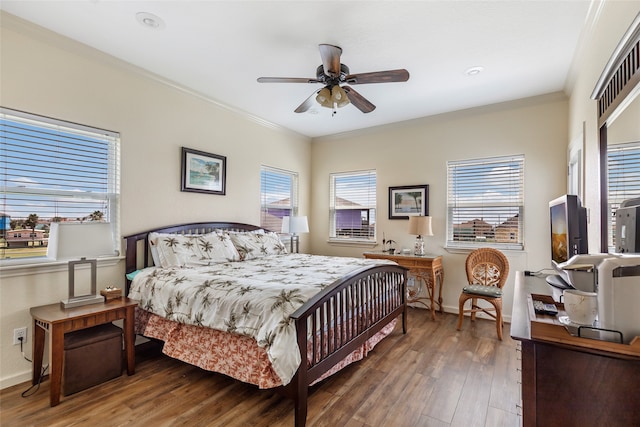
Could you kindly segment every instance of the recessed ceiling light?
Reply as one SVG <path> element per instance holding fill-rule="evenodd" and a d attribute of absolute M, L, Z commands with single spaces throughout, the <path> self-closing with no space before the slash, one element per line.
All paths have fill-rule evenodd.
<path fill-rule="evenodd" d="M 480 74 L 484 69 L 484 67 L 478 66 L 473 66 L 475 67 L 471 67 L 466 70 L 465 73 L 468 76 L 474 76 Z"/>
<path fill-rule="evenodd" d="M 161 18 L 156 15 L 150 13 L 144 12 L 140 12 L 136 14 L 136 18 L 138 22 L 146 27 L 153 29 L 157 29 L 157 30 L 165 28 L 165 23 Z"/>

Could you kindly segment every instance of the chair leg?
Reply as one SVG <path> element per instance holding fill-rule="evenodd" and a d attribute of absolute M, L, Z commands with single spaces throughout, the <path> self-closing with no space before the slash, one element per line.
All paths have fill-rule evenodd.
<path fill-rule="evenodd" d="M 466 301 L 466 298 L 464 298 L 464 295 L 461 295 L 459 299 L 459 313 L 458 318 L 457 329 L 459 332 L 462 328 L 462 326 L 464 315 L 464 305 Z"/>
<path fill-rule="evenodd" d="M 477 298 L 472 298 L 472 302 L 471 309 L 472 307 L 471 316 L 471 321 L 475 323 L 476 317 Z"/>
<path fill-rule="evenodd" d="M 503 341 L 503 327 L 502 310 L 502 306 L 501 302 L 495 304 L 494 305 L 496 309 L 496 321 L 497 333 L 499 340 Z"/>

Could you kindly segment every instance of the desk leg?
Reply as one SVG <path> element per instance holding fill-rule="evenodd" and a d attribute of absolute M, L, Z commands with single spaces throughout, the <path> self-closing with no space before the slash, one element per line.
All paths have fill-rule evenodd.
<path fill-rule="evenodd" d="M 127 364 L 127 374 L 132 376 L 135 372 L 135 336 L 134 332 L 135 312 L 135 306 L 126 307 L 125 317 L 123 322 L 124 330 L 124 341 Z"/>
<path fill-rule="evenodd" d="M 43 327 L 39 326 L 37 321 L 34 318 L 33 323 L 33 334 L 32 353 L 33 357 L 32 376 L 32 385 L 36 385 L 40 381 L 43 358 L 44 351 L 45 337 L 45 331 Z"/>
<path fill-rule="evenodd" d="M 432 320 L 436 320 L 435 312 L 436 312 L 434 299 L 435 301 L 436 282 L 432 281 L 431 280 L 431 284 L 426 286 L 429 286 L 430 292 L 430 307 Z"/>
<path fill-rule="evenodd" d="M 420 297 L 421 289 L 422 289 L 421 285 L 415 288 L 418 289 L 413 292 L 413 296 L 409 291 L 407 302 L 410 303 L 418 303 L 422 305 L 431 312 L 432 320 L 436 320 L 435 312 L 434 297 L 435 289 L 433 279 L 428 275 L 422 271 L 410 270 L 410 273 L 414 275 L 416 279 L 420 281 L 420 283 L 424 283 L 425 289 L 427 293 L 427 297 Z M 431 304 L 427 304 L 424 300 L 428 299 Z"/>
<path fill-rule="evenodd" d="M 420 276 L 429 295 L 429 309 L 431 312 L 431 320 L 436 320 L 436 307 L 434 302 L 436 294 L 436 283 L 434 279 L 433 272 L 426 271 L 428 272 L 422 273 L 421 272 Z"/>
<path fill-rule="evenodd" d="M 443 307 L 442 304 L 443 300 L 442 295 L 442 290 L 444 279 L 444 273 L 443 269 L 438 269 L 435 273 L 436 281 L 438 288 L 438 301 L 439 311 L 442 315 L 443 311 Z"/>
<path fill-rule="evenodd" d="M 55 406 L 60 403 L 60 399 L 62 380 L 63 367 L 64 349 L 64 324 L 51 324 L 50 347 L 50 406 Z"/>

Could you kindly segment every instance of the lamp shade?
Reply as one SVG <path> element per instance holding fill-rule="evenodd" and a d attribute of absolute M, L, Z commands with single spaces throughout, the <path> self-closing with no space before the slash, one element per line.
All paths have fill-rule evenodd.
<path fill-rule="evenodd" d="M 103 256 L 113 256 L 117 255 L 114 247 L 111 227 L 111 223 L 99 222 L 86 222 L 84 223 L 52 223 L 47 251 L 47 257 L 58 260 L 63 260 L 86 257 L 87 258 Z"/>
<path fill-rule="evenodd" d="M 281 232 L 286 234 L 307 233 L 309 232 L 307 217 L 303 216 L 292 217 L 286 216 L 282 218 L 282 225 Z"/>
<path fill-rule="evenodd" d="M 289 224 L 289 232 L 294 234 L 297 233 L 308 233 L 309 231 L 307 216 L 297 216 L 295 217 L 290 217 Z"/>
<path fill-rule="evenodd" d="M 288 234 L 290 229 L 290 217 L 288 216 L 284 216 L 283 218 L 282 216 L 282 221 L 281 232 L 285 234 Z"/>
<path fill-rule="evenodd" d="M 421 236 L 433 236 L 431 221 L 431 216 L 409 216 L 409 234 Z"/>

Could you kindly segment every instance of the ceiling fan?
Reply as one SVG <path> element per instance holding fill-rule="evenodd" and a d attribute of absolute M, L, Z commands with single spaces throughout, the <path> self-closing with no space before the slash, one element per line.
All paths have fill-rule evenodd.
<path fill-rule="evenodd" d="M 377 107 L 346 84 L 352 85 L 376 83 L 403 82 L 409 80 L 409 71 L 401 69 L 355 74 L 350 74 L 349 68 L 340 62 L 341 48 L 330 44 L 320 44 L 319 47 L 322 63 L 317 69 L 315 78 L 260 77 L 256 80 L 261 83 L 322 83 L 324 87 L 316 91 L 299 106 L 295 109 L 295 113 L 304 113 L 317 101 L 322 107 L 333 108 L 333 115 L 337 109 L 350 103 L 364 113 L 369 113 Z"/>

